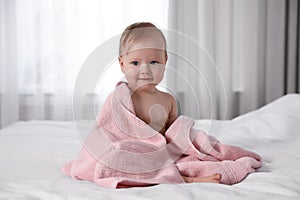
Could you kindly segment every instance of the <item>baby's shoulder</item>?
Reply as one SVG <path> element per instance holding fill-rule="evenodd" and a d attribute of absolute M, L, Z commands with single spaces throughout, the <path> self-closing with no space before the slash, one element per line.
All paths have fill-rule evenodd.
<path fill-rule="evenodd" d="M 171 94 L 167 92 L 161 91 L 159 91 L 161 97 L 165 99 L 166 100 L 171 101 L 175 101 L 176 100 L 174 96 Z"/>
<path fill-rule="evenodd" d="M 158 89 L 159 94 L 166 97 L 172 97 L 174 96 L 170 94 L 170 93 L 159 90 Z"/>

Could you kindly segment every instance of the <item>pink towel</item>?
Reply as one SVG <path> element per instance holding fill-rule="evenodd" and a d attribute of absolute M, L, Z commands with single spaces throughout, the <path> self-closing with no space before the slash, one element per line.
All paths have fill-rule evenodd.
<path fill-rule="evenodd" d="M 220 143 L 216 138 L 207 135 L 203 132 L 192 128 L 194 124 L 194 120 L 185 116 L 180 116 L 168 129 L 164 136 L 156 131 L 137 117 L 136 117 L 131 99 L 130 92 L 126 84 L 121 82 L 116 88 L 114 92 L 110 94 L 97 118 L 97 123 L 87 138 L 78 156 L 75 160 L 68 163 L 62 168 L 63 173 L 75 179 L 92 181 L 101 186 L 115 188 L 137 186 L 146 186 L 164 183 L 184 183 L 182 176 L 198 177 L 211 175 L 219 172 L 222 176 L 221 183 L 228 184 L 234 184 L 239 182 L 262 165 L 261 157 L 257 154 L 236 146 L 232 146 Z"/>

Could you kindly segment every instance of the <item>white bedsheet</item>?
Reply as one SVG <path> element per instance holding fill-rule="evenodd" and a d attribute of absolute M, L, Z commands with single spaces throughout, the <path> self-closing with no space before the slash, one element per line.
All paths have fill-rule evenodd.
<path fill-rule="evenodd" d="M 74 128 L 74 122 L 37 121 L 25 122 L 20 122 L 0 130 L 0 199 L 92 199 L 173 199 L 187 200 L 195 199 L 300 199 L 300 94 L 294 94 L 285 96 L 262 108 L 229 121 L 197 120 L 195 127 L 209 132 L 209 134 L 217 136 L 222 142 L 241 146 L 258 153 L 263 157 L 264 165 L 257 173 L 250 174 L 247 178 L 240 183 L 232 186 L 209 183 L 200 183 L 173 185 L 164 184 L 151 187 L 122 189 L 110 189 L 102 188 L 90 182 L 73 180 L 61 173 L 60 169 L 66 162 L 75 158 L 81 146 L 81 142 Z M 89 121 L 82 121 L 78 123 L 80 129 L 88 133 L 93 123 Z M 223 126 L 222 132 L 218 130 Z"/>

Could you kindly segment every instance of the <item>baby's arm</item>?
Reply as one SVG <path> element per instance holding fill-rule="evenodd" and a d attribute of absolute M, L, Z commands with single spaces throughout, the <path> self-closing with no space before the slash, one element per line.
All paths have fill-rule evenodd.
<path fill-rule="evenodd" d="M 173 122 L 177 119 L 178 115 L 178 109 L 176 100 L 173 96 L 169 94 L 168 100 L 169 100 L 171 107 L 168 117 L 168 118 L 167 122 L 166 127 L 169 128 Z"/>

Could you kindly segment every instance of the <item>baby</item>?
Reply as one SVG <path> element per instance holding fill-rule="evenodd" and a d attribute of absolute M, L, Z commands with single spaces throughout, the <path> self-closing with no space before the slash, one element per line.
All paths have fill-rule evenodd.
<path fill-rule="evenodd" d="M 152 23 L 136 23 L 127 27 L 121 37 L 119 53 L 119 64 L 128 81 L 119 84 L 106 100 L 96 120 L 96 124 L 86 139 L 76 159 L 65 164 L 62 169 L 63 173 L 75 179 L 92 181 L 101 186 L 115 188 L 138 186 L 145 186 L 164 183 L 203 182 L 221 183 L 230 185 L 240 182 L 250 173 L 262 166 L 262 158 L 257 154 L 239 147 L 224 144 L 200 130 L 193 129 L 194 120 L 186 116 L 178 116 L 176 101 L 172 95 L 158 90 L 156 86 L 162 81 L 166 63 L 168 59 L 165 36 Z"/>
<path fill-rule="evenodd" d="M 159 90 L 155 87 L 162 81 L 164 75 L 165 67 L 168 57 L 166 49 L 166 40 L 163 34 L 155 25 L 145 22 L 140 23 L 135 23 L 127 27 L 124 31 L 120 39 L 119 56 L 119 63 L 122 71 L 125 75 L 128 82 L 127 85 L 130 90 L 133 104 L 136 116 L 142 120 L 155 130 L 163 134 L 177 118 L 178 113 L 176 99 L 170 94 Z M 200 177 L 187 177 L 183 176 L 184 182 L 212 182 L 219 183 L 221 179 L 221 174 L 214 174 L 210 176 Z"/>

